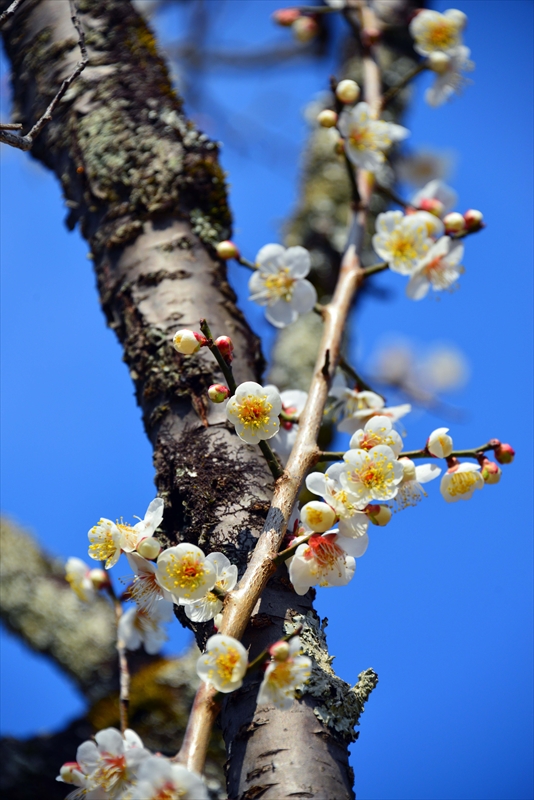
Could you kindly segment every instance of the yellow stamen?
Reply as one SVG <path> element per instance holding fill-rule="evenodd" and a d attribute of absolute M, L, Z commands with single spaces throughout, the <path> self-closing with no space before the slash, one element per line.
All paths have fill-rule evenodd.
<path fill-rule="evenodd" d="M 220 679 L 223 684 L 230 683 L 232 680 L 235 666 L 239 663 L 240 657 L 239 653 L 236 648 L 229 646 L 226 650 L 218 655 L 215 660 L 215 668 Z M 210 674 L 213 675 L 213 669 Z"/>
<path fill-rule="evenodd" d="M 468 493 L 474 485 L 480 482 L 481 478 L 479 471 L 471 471 L 467 472 L 457 472 L 452 474 L 452 479 L 446 491 L 452 496 L 462 495 Z"/>
<path fill-rule="evenodd" d="M 289 272 L 289 268 L 283 268 L 276 274 L 269 274 L 264 280 L 265 287 L 272 295 L 278 299 L 282 299 L 288 303 L 291 299 L 296 279 L 290 276 Z"/>
<path fill-rule="evenodd" d="M 272 404 L 267 401 L 267 395 L 261 396 L 249 395 L 242 400 L 238 406 L 238 418 L 241 424 L 245 427 L 256 431 L 260 429 L 267 430 L 270 422 L 270 413 L 272 409 Z"/>
<path fill-rule="evenodd" d="M 191 593 L 204 583 L 204 576 L 206 572 L 204 565 L 197 555 L 191 553 L 187 553 L 179 558 L 172 554 L 169 555 L 169 559 L 165 564 L 165 570 L 171 581 L 172 585 L 176 588 L 181 590 L 188 589 Z"/>

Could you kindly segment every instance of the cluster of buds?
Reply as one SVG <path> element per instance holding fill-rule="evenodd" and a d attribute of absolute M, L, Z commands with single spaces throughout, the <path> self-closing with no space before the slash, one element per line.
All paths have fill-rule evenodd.
<path fill-rule="evenodd" d="M 470 209 L 463 214 L 456 212 L 451 212 L 443 217 L 443 222 L 445 226 L 445 231 L 447 235 L 456 235 L 460 234 L 473 233 L 484 227 L 483 218 L 483 214 L 478 210 L 474 209 Z"/>
<path fill-rule="evenodd" d="M 272 18 L 275 23 L 283 27 L 290 27 L 294 36 L 300 42 L 307 43 L 316 37 L 320 29 L 315 15 L 304 14 L 297 8 L 284 8 L 278 10 L 273 13 Z"/>

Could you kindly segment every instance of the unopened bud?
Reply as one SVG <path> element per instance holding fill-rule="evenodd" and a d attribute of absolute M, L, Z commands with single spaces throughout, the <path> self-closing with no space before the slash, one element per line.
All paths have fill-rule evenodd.
<path fill-rule="evenodd" d="M 419 204 L 419 209 L 429 212 L 437 217 L 441 218 L 444 210 L 444 206 L 442 202 L 435 198 L 423 198 Z"/>
<path fill-rule="evenodd" d="M 416 480 L 416 472 L 415 463 L 410 459 L 405 457 L 399 459 L 399 463 L 403 466 L 403 481 L 411 481 Z"/>
<path fill-rule="evenodd" d="M 232 341 L 230 337 L 226 336 L 221 336 L 216 339 L 214 343 L 218 348 L 221 354 L 225 360 L 229 363 L 232 361 L 233 357 L 234 346 Z"/>
<path fill-rule="evenodd" d="M 337 84 L 335 92 L 336 96 L 340 102 L 348 104 L 356 102 L 360 95 L 360 87 L 354 80 L 348 79 L 344 79 Z"/>
<path fill-rule="evenodd" d="M 229 240 L 225 240 L 218 243 L 216 247 L 216 251 L 219 257 L 226 260 L 239 258 L 240 256 L 239 250 L 233 242 Z"/>
<path fill-rule="evenodd" d="M 137 547 L 137 552 L 144 558 L 150 560 L 155 560 L 161 551 L 161 543 L 154 537 L 147 537 L 140 542 Z"/>
<path fill-rule="evenodd" d="M 494 455 L 497 461 L 501 464 L 508 464 L 512 462 L 515 456 L 515 451 L 510 444 L 503 443 L 498 445 L 494 450 Z"/>
<path fill-rule="evenodd" d="M 303 43 L 307 43 L 317 36 L 319 29 L 317 22 L 311 16 L 300 16 L 292 23 L 291 27 L 294 35 L 297 40 Z"/>
<path fill-rule="evenodd" d="M 338 116 L 336 112 L 332 110 L 328 109 L 324 109 L 318 114 L 317 119 L 318 122 L 322 127 L 329 128 L 333 127 L 337 124 Z"/>
<path fill-rule="evenodd" d="M 477 230 L 482 227 L 483 219 L 483 214 L 478 210 L 474 209 L 470 209 L 464 213 L 464 218 L 465 224 L 468 230 L 472 231 Z"/>
<path fill-rule="evenodd" d="M 276 661 L 282 662 L 287 660 L 289 656 L 290 652 L 290 648 L 288 642 L 282 641 L 278 641 L 269 647 L 269 652 L 272 658 Z"/>
<path fill-rule="evenodd" d="M 388 506 L 382 505 L 370 505 L 366 507 L 365 512 L 373 524 L 377 526 L 385 526 L 390 522 L 392 515 L 392 511 Z"/>
<path fill-rule="evenodd" d="M 208 391 L 208 395 L 211 401 L 215 403 L 221 403 L 229 397 L 230 391 L 227 387 L 222 384 L 214 384 L 209 387 Z"/>
<path fill-rule="evenodd" d="M 450 56 L 443 52 L 437 51 L 429 53 L 427 61 L 428 68 L 438 74 L 444 74 L 449 68 L 451 60 Z"/>
<path fill-rule="evenodd" d="M 91 582 L 95 590 L 98 591 L 103 589 L 110 585 L 110 581 L 108 573 L 104 569 L 97 568 L 89 570 L 88 577 Z"/>
<path fill-rule="evenodd" d="M 495 463 L 486 458 L 480 459 L 481 469 L 481 474 L 486 484 L 495 484 L 499 482 L 501 478 L 502 472 L 499 466 Z"/>
<path fill-rule="evenodd" d="M 65 762 L 60 768 L 60 777 L 63 782 L 70 784 L 72 784 L 79 780 L 83 773 L 81 771 L 80 765 L 76 762 Z"/>
<path fill-rule="evenodd" d="M 277 24 L 283 27 L 289 27 L 300 17 L 300 13 L 299 9 L 295 8 L 283 8 L 275 11 L 272 15 L 272 20 Z"/>
<path fill-rule="evenodd" d="M 459 30 L 464 29 L 467 23 L 467 15 L 460 10 L 456 9 L 448 9 L 446 12 L 446 17 L 454 22 L 457 26 Z"/>
<path fill-rule="evenodd" d="M 319 501 L 311 501 L 303 506 L 300 512 L 300 519 L 307 528 L 317 533 L 323 533 L 331 528 L 335 521 L 336 515 L 333 509 L 326 503 Z"/>
<path fill-rule="evenodd" d="M 207 339 L 200 333 L 185 329 L 176 332 L 174 336 L 173 343 L 176 350 L 180 353 L 186 355 L 190 355 L 196 353 L 201 347 L 207 343 Z"/>
<path fill-rule="evenodd" d="M 457 233 L 464 231 L 466 226 L 465 221 L 463 215 L 458 212 L 451 212 L 444 217 L 443 220 L 446 232 Z"/>

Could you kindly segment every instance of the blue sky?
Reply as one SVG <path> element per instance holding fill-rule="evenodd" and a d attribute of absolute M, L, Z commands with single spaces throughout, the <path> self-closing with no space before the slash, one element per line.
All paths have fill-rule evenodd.
<path fill-rule="evenodd" d="M 526 0 L 467 0 L 458 5 L 470 18 L 465 38 L 477 66 L 462 96 L 434 111 L 422 99 L 428 76 L 420 78 L 409 117 L 410 146 L 456 151 L 456 169 L 450 181 L 459 194 L 458 209 L 481 208 L 488 228 L 467 241 L 460 291 L 414 304 L 404 298 L 404 279 L 386 272 L 375 280 L 395 292 L 388 304 L 371 298 L 359 309 L 357 360 L 364 364 L 387 333 L 402 333 L 423 348 L 431 341 L 445 341 L 460 347 L 470 363 L 471 381 L 449 399 L 468 412 L 466 422 L 451 425 L 456 445 L 473 447 L 493 436 L 512 443 L 518 454 L 498 485 L 485 487 L 471 502 L 445 506 L 434 484 L 425 502 L 396 516 L 388 528 L 372 530 L 371 543 L 349 587 L 319 591 L 317 607 L 329 620 L 329 642 L 339 674 L 350 682 L 371 665 L 381 678 L 366 710 L 352 755 L 359 800 L 525 800 L 532 797 L 532 411 L 532 3 Z M 120 349 L 99 308 L 87 245 L 61 223 L 65 215 L 57 182 L 26 155 L 3 146 L 0 162 L 2 305 L 2 511 L 35 532 L 49 553 L 86 558 L 86 531 L 100 516 L 132 518 L 143 513 L 154 494 L 151 456 Z M 280 241 L 280 229 L 297 196 L 300 148 L 307 132 L 301 109 L 326 86 L 335 65 L 334 51 L 324 61 L 302 63 L 241 77 L 222 69 L 206 75 L 200 119 L 210 134 L 222 140 L 221 112 L 210 113 L 210 101 L 225 109 L 226 121 L 247 132 L 236 147 L 223 140 L 222 160 L 229 177 L 237 243 L 250 259 L 267 241 Z M 13 638 L 2 632 L 2 732 L 20 735 L 57 728 L 84 707 L 72 686 L 41 658 L 29 655 Z M 289 39 L 290 34 L 272 25 L 268 16 L 279 5 L 269 0 L 231 0 L 218 6 L 217 44 L 247 46 Z M 260 309 L 247 301 L 246 274 L 233 267 L 231 275 L 246 315 L 269 347 L 272 337 Z M 429 432 L 446 421 L 419 411 L 406 419 L 408 448 L 421 446 Z M 175 624 L 168 652 L 178 652 L 189 639 Z M 165 19 L 166 39 L 179 29 L 178 11 Z M 7 117 L 8 100 L 3 96 L 2 117 Z"/>

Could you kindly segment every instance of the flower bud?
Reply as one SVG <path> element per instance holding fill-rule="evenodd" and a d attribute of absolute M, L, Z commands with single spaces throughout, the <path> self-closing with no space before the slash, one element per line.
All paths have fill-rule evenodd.
<path fill-rule="evenodd" d="M 300 16 L 292 23 L 291 27 L 294 35 L 297 40 L 303 43 L 307 43 L 317 36 L 319 31 L 319 27 L 315 19 L 309 16 Z"/>
<path fill-rule="evenodd" d="M 365 511 L 373 525 L 384 526 L 388 524 L 392 516 L 392 511 L 388 506 L 382 505 L 368 505 L 365 510 Z"/>
<path fill-rule="evenodd" d="M 409 458 L 404 457 L 399 459 L 399 463 L 403 466 L 404 475 L 403 473 L 403 481 L 411 481 L 416 480 L 416 472 L 415 463 Z"/>
<path fill-rule="evenodd" d="M 458 233 L 464 231 L 466 227 L 464 217 L 460 213 L 456 212 L 452 212 L 443 217 L 443 221 L 447 233 Z"/>
<path fill-rule="evenodd" d="M 348 104 L 355 103 L 360 94 L 360 87 L 354 80 L 348 79 L 344 79 L 337 84 L 335 92 L 337 98 L 340 102 Z"/>
<path fill-rule="evenodd" d="M 486 458 L 480 459 L 481 469 L 481 474 L 486 484 L 495 484 L 499 482 L 501 478 L 502 472 L 499 466 L 495 463 Z"/>
<path fill-rule="evenodd" d="M 176 332 L 174 336 L 173 343 L 176 350 L 180 353 L 186 355 L 191 355 L 197 352 L 200 348 L 202 346 L 206 344 L 207 340 L 202 334 L 187 329 L 183 329 Z"/>
<path fill-rule="evenodd" d="M 504 443 L 498 445 L 494 450 L 494 455 L 497 461 L 501 464 L 508 464 L 512 462 L 515 456 L 515 450 L 508 444 Z"/>
<path fill-rule="evenodd" d="M 460 10 L 456 9 L 448 9 L 446 12 L 446 17 L 454 22 L 458 28 L 460 30 L 464 29 L 467 23 L 467 15 Z"/>
<path fill-rule="evenodd" d="M 137 551 L 144 559 L 155 560 L 161 551 L 161 545 L 157 538 L 153 537 L 148 537 L 140 541 L 137 547 Z"/>
<path fill-rule="evenodd" d="M 239 258 L 240 256 L 239 250 L 233 242 L 229 240 L 225 240 L 218 243 L 216 247 L 216 251 L 219 257 L 226 260 Z"/>
<path fill-rule="evenodd" d="M 211 401 L 215 403 L 221 403 L 229 397 L 230 391 L 227 387 L 222 384 L 214 384 L 209 387 L 208 391 L 208 395 Z"/>
<path fill-rule="evenodd" d="M 468 230 L 472 231 L 476 231 L 482 227 L 483 221 L 483 214 L 478 210 L 474 209 L 470 209 L 464 213 L 464 218 L 465 224 Z"/>
<path fill-rule="evenodd" d="M 299 9 L 295 8 L 283 8 L 277 10 L 273 13 L 271 17 L 274 22 L 279 25 L 283 27 L 289 27 L 300 17 L 300 13 Z"/>
<path fill-rule="evenodd" d="M 77 781 L 82 774 L 80 766 L 77 762 L 66 762 L 61 766 L 60 771 L 60 777 L 62 781 L 68 784 L 72 784 Z"/>
<path fill-rule="evenodd" d="M 90 570 L 87 576 L 91 582 L 95 590 L 98 591 L 110 585 L 110 581 L 108 573 L 104 569 L 96 568 Z"/>
<path fill-rule="evenodd" d="M 232 341 L 230 337 L 226 336 L 221 336 L 216 339 L 214 343 L 218 348 L 221 354 L 225 360 L 229 363 L 232 361 L 233 357 L 234 346 Z"/>
<path fill-rule="evenodd" d="M 323 127 L 328 128 L 334 127 L 336 125 L 338 117 L 337 113 L 335 111 L 328 109 L 324 109 L 318 114 L 317 119 L 318 123 Z"/>
<path fill-rule="evenodd" d="M 423 198 L 419 204 L 419 209 L 429 212 L 437 217 L 441 218 L 444 210 L 444 204 L 436 198 Z"/>
<path fill-rule="evenodd" d="M 290 648 L 288 642 L 282 641 L 278 641 L 269 647 L 269 652 L 272 658 L 276 661 L 282 662 L 287 660 L 289 656 L 290 652 Z"/>
<path fill-rule="evenodd" d="M 449 457 L 453 449 L 453 441 L 451 436 L 447 433 L 449 429 L 447 428 L 438 428 L 431 433 L 427 441 L 427 450 L 432 455 L 439 458 L 445 458 Z"/>
<path fill-rule="evenodd" d="M 427 60 L 427 64 L 428 68 L 438 74 L 444 74 L 448 70 L 451 60 L 450 56 L 443 52 L 439 51 L 429 53 Z"/>
<path fill-rule="evenodd" d="M 331 528 L 335 521 L 336 515 L 333 509 L 326 503 L 319 501 L 311 501 L 303 506 L 300 512 L 300 519 L 307 528 L 318 533 L 323 533 Z"/>

